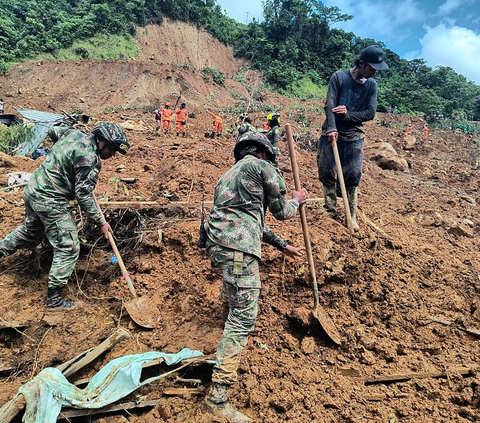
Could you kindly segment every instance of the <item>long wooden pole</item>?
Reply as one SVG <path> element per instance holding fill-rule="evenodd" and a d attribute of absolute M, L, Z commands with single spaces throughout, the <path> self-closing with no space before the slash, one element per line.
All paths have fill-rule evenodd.
<path fill-rule="evenodd" d="M 345 213 L 347 221 L 347 225 L 349 232 L 353 234 L 355 232 L 351 216 L 349 204 L 343 174 L 343 173 L 337 145 L 335 140 L 334 142 L 333 140 L 332 145 L 335 161 L 337 169 L 337 179 L 340 184 Z"/>

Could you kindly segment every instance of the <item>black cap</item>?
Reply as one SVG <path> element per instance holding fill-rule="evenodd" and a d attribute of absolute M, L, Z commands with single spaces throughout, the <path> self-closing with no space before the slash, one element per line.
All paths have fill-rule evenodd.
<path fill-rule="evenodd" d="M 369 64 L 373 69 L 378 70 L 383 70 L 388 69 L 388 65 L 383 61 L 384 52 L 379 46 L 375 45 L 371 45 L 363 50 L 360 55 L 359 59 Z"/>

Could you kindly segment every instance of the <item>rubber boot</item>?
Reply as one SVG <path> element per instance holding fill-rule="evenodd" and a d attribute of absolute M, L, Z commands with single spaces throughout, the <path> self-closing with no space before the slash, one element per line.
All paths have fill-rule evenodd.
<path fill-rule="evenodd" d="M 186 137 L 186 133 L 183 133 L 182 136 L 184 139 Z"/>
<path fill-rule="evenodd" d="M 179 135 L 179 133 L 176 133 L 177 138 Z"/>
<path fill-rule="evenodd" d="M 215 137 L 215 131 L 212 131 L 211 135 L 210 136 L 211 139 L 214 139 Z"/>
<path fill-rule="evenodd" d="M 359 229 L 359 226 L 356 220 L 356 216 L 358 200 L 358 188 L 356 187 L 347 187 L 346 189 L 347 193 L 347 197 L 348 199 L 351 216 L 352 221 L 354 229 L 357 230 Z"/>
<path fill-rule="evenodd" d="M 226 419 L 230 423 L 246 423 L 251 422 L 251 419 L 239 412 L 229 400 L 227 392 L 230 387 L 229 385 L 217 383 L 213 383 L 208 395 L 205 399 L 204 410 L 218 417 Z"/>
<path fill-rule="evenodd" d="M 57 309 L 55 310 L 73 309 L 79 306 L 77 302 L 67 300 L 63 298 L 62 293 L 62 288 L 56 287 L 48 287 L 46 304 L 48 308 Z"/>
<path fill-rule="evenodd" d="M 336 191 L 335 185 L 330 187 L 323 185 L 324 203 L 325 212 L 323 213 L 330 215 L 335 215 L 336 211 L 336 204 L 337 200 Z"/>

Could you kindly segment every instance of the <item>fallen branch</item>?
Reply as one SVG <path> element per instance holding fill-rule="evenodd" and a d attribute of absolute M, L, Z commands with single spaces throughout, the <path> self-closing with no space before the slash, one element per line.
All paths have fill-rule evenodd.
<path fill-rule="evenodd" d="M 433 322 L 445 325 L 447 326 L 451 326 L 459 330 L 469 334 L 476 337 L 480 337 L 480 331 L 476 329 L 472 328 L 463 327 L 452 322 L 448 320 L 440 318 L 433 316 L 428 316 L 429 319 Z"/>

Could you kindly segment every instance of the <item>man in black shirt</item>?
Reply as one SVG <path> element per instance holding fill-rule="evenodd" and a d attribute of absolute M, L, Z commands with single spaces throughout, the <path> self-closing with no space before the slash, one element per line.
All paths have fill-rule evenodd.
<path fill-rule="evenodd" d="M 363 122 L 371 120 L 375 117 L 377 102 L 377 88 L 376 81 L 372 78 L 378 70 L 388 69 L 387 65 L 383 60 L 383 50 L 375 44 L 366 48 L 355 58 L 354 67 L 348 70 L 340 70 L 334 73 L 330 80 L 325 107 L 326 119 L 322 126 L 322 133 L 318 144 L 317 161 L 319 172 L 319 178 L 323 186 L 325 201 L 325 209 L 327 213 L 334 214 L 336 206 L 336 169 L 332 146 L 332 142 L 337 142 L 354 228 L 359 229 L 356 220 L 357 198 L 357 191 L 361 176 L 362 170 L 364 135 Z"/>

